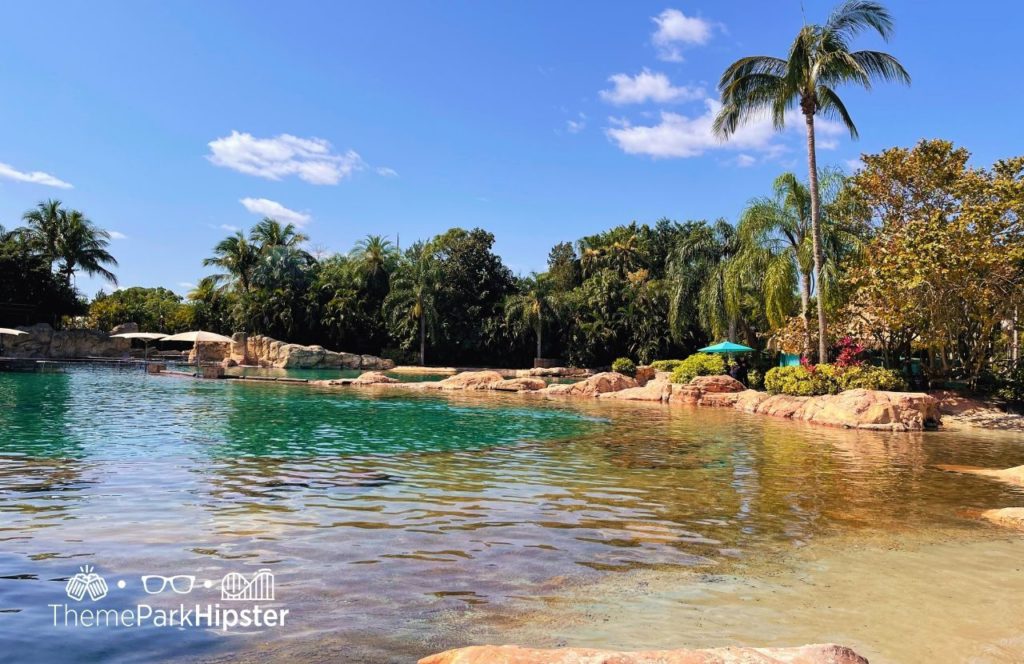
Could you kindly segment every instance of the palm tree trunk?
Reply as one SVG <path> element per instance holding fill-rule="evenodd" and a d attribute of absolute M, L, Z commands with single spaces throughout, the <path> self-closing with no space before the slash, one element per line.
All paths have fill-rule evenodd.
<path fill-rule="evenodd" d="M 537 339 L 536 359 L 542 358 L 542 325 L 543 327 L 542 313 L 538 311 L 537 328 L 536 333 Z"/>
<path fill-rule="evenodd" d="M 803 326 L 803 355 L 809 359 L 812 352 L 808 313 L 809 313 L 810 287 L 810 275 L 803 270 L 800 270 L 801 317 Z"/>
<path fill-rule="evenodd" d="M 813 278 L 817 288 L 818 333 L 819 335 L 818 362 L 828 362 L 827 349 L 827 325 L 824 300 L 822 292 L 820 276 L 823 262 L 820 221 L 820 201 L 816 163 L 815 130 L 813 112 L 809 113 L 805 112 L 805 117 L 807 133 L 809 180 L 811 199 L 811 212 L 813 251 Z"/>
<path fill-rule="evenodd" d="M 419 322 L 420 322 L 420 348 L 419 357 L 421 366 L 425 366 L 425 316 L 421 314 Z"/>

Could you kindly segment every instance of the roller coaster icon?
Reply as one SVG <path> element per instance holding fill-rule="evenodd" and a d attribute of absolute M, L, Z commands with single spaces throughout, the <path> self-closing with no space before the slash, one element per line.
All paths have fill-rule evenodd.
<path fill-rule="evenodd" d="M 274 576 L 270 569 L 260 569 L 248 580 L 245 575 L 238 572 L 230 572 L 221 579 L 221 599 L 227 601 L 274 601 L 275 597 L 274 582 Z"/>

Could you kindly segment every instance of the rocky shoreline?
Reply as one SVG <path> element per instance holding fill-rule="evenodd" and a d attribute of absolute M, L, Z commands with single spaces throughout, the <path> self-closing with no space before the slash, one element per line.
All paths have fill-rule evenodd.
<path fill-rule="evenodd" d="M 447 651 L 420 659 L 418 664 L 792 664 L 867 664 L 868 660 L 846 647 L 833 644 L 815 644 L 797 647 L 773 648 L 732 647 L 692 650 L 688 649 L 627 652 L 581 648 L 535 649 L 509 645 L 501 646 L 473 646 Z"/>
<path fill-rule="evenodd" d="M 673 384 L 663 374 L 642 381 L 614 372 L 602 372 L 572 384 L 550 384 L 536 376 L 507 377 L 496 370 L 463 372 L 439 381 L 403 383 L 381 373 L 365 374 L 356 379 L 313 381 L 316 386 L 378 386 L 417 391 L 480 391 L 513 392 L 551 398 L 595 398 L 609 400 L 656 402 L 671 405 L 730 408 L 748 413 L 779 417 L 816 424 L 848 428 L 893 431 L 919 431 L 938 427 L 941 421 L 938 400 L 928 394 L 873 391 L 861 389 L 817 397 L 796 397 L 785 395 L 773 395 L 748 389 L 730 376 L 698 376 L 687 385 Z"/>

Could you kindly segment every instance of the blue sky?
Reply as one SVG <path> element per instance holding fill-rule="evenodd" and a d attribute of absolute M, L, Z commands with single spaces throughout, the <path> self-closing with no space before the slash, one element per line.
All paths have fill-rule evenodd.
<path fill-rule="evenodd" d="M 772 178 L 785 169 L 807 172 L 799 125 L 779 135 L 754 125 L 737 141 L 721 146 L 706 136 L 718 75 L 734 59 L 752 53 L 782 55 L 803 20 L 799 1 L 722 2 L 288 2 L 40 2 L 4 3 L 0 18 L 0 223 L 11 228 L 37 201 L 56 196 L 117 235 L 113 246 L 122 285 L 166 286 L 183 293 L 205 273 L 200 261 L 231 228 L 246 228 L 268 211 L 301 223 L 317 250 L 346 251 L 366 233 L 400 235 L 403 246 L 455 226 L 487 228 L 497 236 L 496 250 L 517 273 L 543 268 L 551 245 L 633 220 L 735 218 L 748 198 L 768 192 Z M 910 89 L 882 84 L 870 93 L 847 88 L 842 94 L 862 134 L 858 142 L 825 125 L 818 163 L 846 166 L 861 154 L 937 136 L 968 146 L 979 165 L 1022 152 L 1019 28 L 1024 22 L 1024 2 L 981 2 L 966 10 L 961 2 L 889 2 L 897 22 L 895 39 L 887 45 L 866 37 L 857 46 L 886 49 L 901 59 L 915 80 Z M 823 21 L 834 2 L 804 1 L 808 21 Z M 83 277 L 78 284 L 91 295 L 102 283 Z"/>

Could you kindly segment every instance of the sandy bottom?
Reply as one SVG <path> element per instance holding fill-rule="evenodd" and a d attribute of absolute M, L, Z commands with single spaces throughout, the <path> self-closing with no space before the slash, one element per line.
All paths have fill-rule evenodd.
<path fill-rule="evenodd" d="M 624 649 L 702 647 L 734 645 L 783 646 L 832 641 L 852 647 L 875 664 L 890 662 L 950 662 L 1007 663 L 1024 661 L 1024 538 L 994 532 L 987 538 L 925 540 L 913 534 L 899 540 L 843 537 L 808 546 L 780 559 L 759 564 L 748 574 L 715 575 L 711 574 L 645 572 L 617 577 L 552 601 L 545 609 L 523 619 L 493 640 L 545 647 L 570 646 Z"/>

